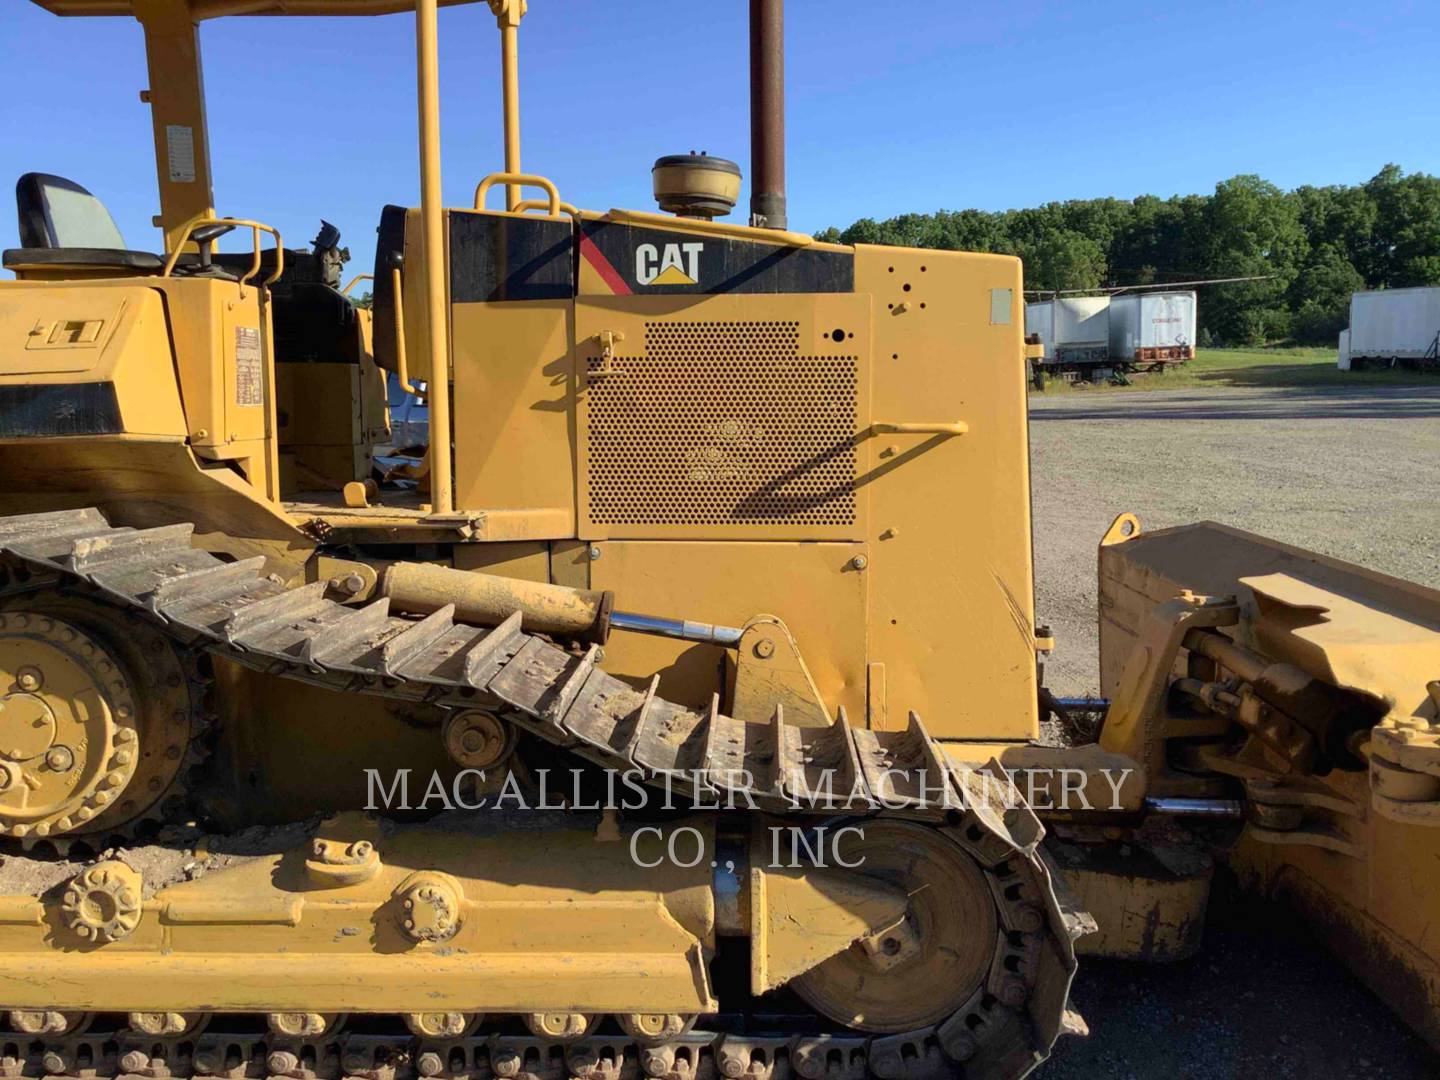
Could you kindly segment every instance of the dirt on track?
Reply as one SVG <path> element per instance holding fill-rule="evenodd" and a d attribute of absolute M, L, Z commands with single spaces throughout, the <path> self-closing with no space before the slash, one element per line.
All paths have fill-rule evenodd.
<path fill-rule="evenodd" d="M 1057 649 L 1046 665 L 1046 682 L 1057 695 L 1080 695 L 1098 692 L 1095 548 L 1106 527 L 1122 510 L 1136 512 L 1147 530 L 1212 519 L 1440 589 L 1440 509 L 1435 492 L 1440 473 L 1440 387 L 1370 387 L 1351 390 L 1195 390 L 1140 393 L 1079 392 L 1031 399 L 1032 478 L 1038 617 L 1057 634 Z"/>
<path fill-rule="evenodd" d="M 1058 650 L 1046 666 L 1047 683 L 1060 695 L 1097 693 L 1095 544 L 1116 513 L 1133 510 L 1150 529 L 1212 519 L 1440 588 L 1440 390 L 1439 386 L 1407 389 L 1160 391 L 1145 393 L 1078 393 L 1032 398 L 1031 425 L 1038 614 L 1058 635 Z M 1264 1077 L 1418 1080 L 1440 1076 L 1440 1059 L 1287 912 L 1219 887 L 1212 901 L 1203 952 L 1180 965 L 1147 965 L 1095 960 L 1082 962 L 1072 999 L 1095 1033 L 1087 1040 L 1064 1039 L 1038 1075 L 1045 1080 L 1096 1078 L 1235 1080 Z"/>

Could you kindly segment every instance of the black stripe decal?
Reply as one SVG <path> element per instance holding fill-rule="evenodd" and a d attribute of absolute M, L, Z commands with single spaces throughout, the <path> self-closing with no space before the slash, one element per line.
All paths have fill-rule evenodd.
<path fill-rule="evenodd" d="M 581 223 L 586 237 L 591 240 L 637 295 L 653 294 L 794 293 L 852 293 L 854 289 L 854 258 L 852 253 L 766 243 L 699 232 L 685 233 L 600 221 L 588 221 Z M 677 280 L 675 273 L 663 274 L 664 269 L 671 266 L 688 280 Z"/>
<path fill-rule="evenodd" d="M 486 301 L 568 299 L 574 296 L 574 239 L 570 219 L 520 218 L 453 211 L 449 212 L 450 289 L 451 303 Z"/>
<path fill-rule="evenodd" d="M 109 382 L 90 383 L 9 385 L 0 386 L 0 438 L 121 434 L 123 430 L 114 384 Z"/>

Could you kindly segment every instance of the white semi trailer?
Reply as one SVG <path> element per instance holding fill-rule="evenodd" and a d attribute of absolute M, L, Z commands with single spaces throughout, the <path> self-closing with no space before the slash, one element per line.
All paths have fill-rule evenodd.
<path fill-rule="evenodd" d="M 1112 364 L 1143 370 L 1157 370 L 1193 359 L 1196 336 L 1197 301 L 1194 291 L 1157 291 L 1114 296 L 1111 300 L 1109 310 L 1109 354 Z"/>
<path fill-rule="evenodd" d="M 1045 352 L 1038 365 L 1045 371 L 1087 371 L 1093 368 L 1108 366 L 1109 340 L 1109 296 L 1060 298 L 1026 304 L 1026 332 L 1038 337 Z"/>
<path fill-rule="evenodd" d="M 1339 368 L 1347 370 L 1372 367 L 1408 366 L 1415 367 L 1440 366 L 1440 286 L 1355 292 L 1351 299 L 1349 328 L 1340 335 Z"/>

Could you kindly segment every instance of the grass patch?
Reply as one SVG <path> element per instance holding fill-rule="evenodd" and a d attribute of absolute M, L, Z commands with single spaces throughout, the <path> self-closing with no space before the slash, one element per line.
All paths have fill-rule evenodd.
<path fill-rule="evenodd" d="M 1079 389 L 1056 379 L 1047 379 L 1045 393 L 1089 393 L 1130 392 L 1166 389 L 1240 387 L 1278 388 L 1297 388 L 1352 387 L 1359 385 L 1440 386 L 1440 375 L 1406 370 L 1380 371 L 1343 371 L 1336 368 L 1337 352 L 1332 348 L 1197 349 L 1195 360 L 1161 373 L 1129 374 L 1130 386 L 1086 385 Z"/>

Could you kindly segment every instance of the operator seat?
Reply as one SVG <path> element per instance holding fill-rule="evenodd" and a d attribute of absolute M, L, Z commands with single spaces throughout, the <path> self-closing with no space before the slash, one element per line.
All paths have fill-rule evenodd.
<path fill-rule="evenodd" d="M 156 254 L 127 249 L 115 222 L 103 203 L 84 187 L 63 177 L 41 173 L 23 174 L 15 185 L 21 249 L 6 249 L 0 257 L 3 266 L 20 272 L 28 268 L 51 271 L 73 266 L 90 272 L 159 273 L 164 263 Z"/>

